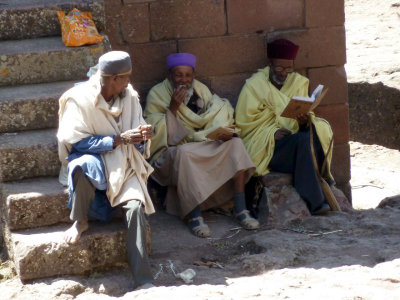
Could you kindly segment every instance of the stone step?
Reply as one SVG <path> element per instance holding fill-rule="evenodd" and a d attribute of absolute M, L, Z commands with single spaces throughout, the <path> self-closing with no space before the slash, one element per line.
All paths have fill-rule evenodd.
<path fill-rule="evenodd" d="M 70 223 L 69 216 L 70 211 L 66 206 L 68 199 L 68 194 L 66 188 L 61 185 L 56 177 L 52 178 L 41 178 L 29 179 L 21 181 L 1 184 L 0 194 L 2 195 L 2 201 L 4 221 L 10 230 L 18 230 L 52 225 L 62 223 Z"/>
<path fill-rule="evenodd" d="M 48 37 L 24 40 L 12 41 L 4 41 L 0 42 L 1 55 L 0 56 L 0 86 L 21 85 L 85 79 L 90 67 L 96 65 L 100 56 L 104 53 L 111 49 L 110 44 L 106 35 L 103 42 L 99 44 L 79 47 L 66 47 L 63 43 L 60 37 Z"/>
<path fill-rule="evenodd" d="M 15 133 L 7 133 L 0 135 L 0 181 L 10 181 L 43 176 L 54 176 L 58 175 L 60 166 L 57 149 L 56 129 L 46 129 L 44 130 L 38 130 Z"/>
<path fill-rule="evenodd" d="M 103 31 L 105 22 L 104 5 L 104 0 L 27 0 L 2 0 L 0 4 L 0 35 L 0 40 L 7 40 L 28 39 L 47 36 L 61 36 L 61 31 L 56 12 L 61 9 L 67 13 L 75 7 L 82 11 L 87 11 L 92 13 L 92 17 L 98 30 Z"/>
<path fill-rule="evenodd" d="M 0 110 L 2 113 L 0 120 L 0 133 L 30 130 L 48 128 L 53 128 L 58 126 L 58 99 L 65 91 L 73 86 L 75 82 L 70 81 L 60 82 L 29 85 L 5 87 L 0 87 Z"/>
<path fill-rule="evenodd" d="M 114 267 L 120 267 L 127 264 L 125 240 L 125 231 L 123 222 L 117 221 L 106 225 L 94 222 L 91 223 L 88 231 L 83 234 L 79 242 L 74 245 L 68 245 L 63 240 L 63 233 L 71 225 L 65 225 L 53 227 L 31 229 L 23 231 L 13 232 L 6 230 L 5 234 L 5 239 L 9 255 L 13 260 L 18 274 L 23 282 L 34 279 L 61 275 L 84 274 L 88 274 L 89 272 Z"/>
<path fill-rule="evenodd" d="M 67 245 L 63 240 L 63 233 L 71 225 L 62 225 L 44 228 L 38 228 L 15 232 L 6 229 L 4 234 L 8 252 L 13 260 L 18 274 L 22 281 L 26 281 L 40 278 L 64 275 L 83 274 L 110 268 L 119 268 L 127 266 L 125 239 L 125 228 L 123 220 L 116 220 L 109 224 L 104 224 L 97 222 L 90 222 L 88 231 L 83 234 L 79 242 L 74 245 Z M 207 212 L 203 215 L 211 230 L 211 239 L 201 239 L 193 235 L 179 217 L 169 215 L 162 211 L 158 211 L 149 217 L 151 229 L 151 249 L 150 262 L 154 275 L 159 269 L 159 260 L 165 261 L 172 257 L 185 257 L 194 256 L 187 260 L 192 261 L 196 258 L 202 257 L 212 241 L 224 241 L 233 234 L 233 227 L 237 232 L 238 224 L 232 217 Z M 257 230 L 253 231 L 240 230 L 236 236 L 241 237 L 252 234 L 257 234 Z"/>

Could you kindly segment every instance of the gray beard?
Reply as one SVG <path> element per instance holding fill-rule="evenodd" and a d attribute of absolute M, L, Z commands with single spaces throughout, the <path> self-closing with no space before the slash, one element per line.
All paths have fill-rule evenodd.
<path fill-rule="evenodd" d="M 270 80 L 274 82 L 274 83 L 278 85 L 283 86 L 286 80 L 286 79 L 282 81 L 278 79 L 277 75 L 271 70 L 273 69 L 270 69 Z"/>

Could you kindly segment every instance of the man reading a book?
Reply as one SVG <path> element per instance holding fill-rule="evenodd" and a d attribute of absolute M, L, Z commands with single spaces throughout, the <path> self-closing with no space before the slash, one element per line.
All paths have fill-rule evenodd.
<path fill-rule="evenodd" d="M 315 214 L 324 213 L 330 209 L 322 192 L 313 163 L 310 144 L 310 131 L 309 124 L 312 124 L 315 154 L 320 169 L 327 153 L 327 165 L 326 172 L 322 175 L 331 184 L 335 183 L 330 171 L 332 152 L 328 152 L 329 145 L 332 138 L 332 131 L 329 124 L 326 120 L 316 117 L 312 112 L 304 115 L 299 115 L 294 118 L 280 117 L 292 97 L 297 96 L 308 97 L 309 80 L 294 71 L 294 63 L 299 47 L 290 41 L 283 39 L 279 39 L 267 44 L 269 64 L 266 68 L 260 70 L 247 80 L 239 96 L 236 112 L 236 125 L 240 128 L 244 144 L 256 167 L 255 176 L 262 176 L 271 171 L 293 174 L 293 185 L 299 194 L 306 203 L 311 213 Z M 253 176 L 252 183 L 256 181 Z"/>
<path fill-rule="evenodd" d="M 167 212 L 188 219 L 189 228 L 198 237 L 210 237 L 210 230 L 202 217 L 201 210 L 217 207 L 229 201 L 234 198 L 234 214 L 236 218 L 244 228 L 251 230 L 259 227 L 258 221 L 251 217 L 245 207 L 244 186 L 254 172 L 255 168 L 240 138 L 235 137 L 232 132 L 221 130 L 233 124 L 233 109 L 229 101 L 211 93 L 209 89 L 195 78 L 195 69 L 196 57 L 188 53 L 176 53 L 167 57 L 168 77 L 162 82 L 153 87 L 148 94 L 144 113 L 146 121 L 154 127 L 154 132 L 152 140 L 150 161 L 154 168 L 153 179 L 162 186 L 168 186 L 165 204 Z M 217 129 L 223 134 L 216 134 L 217 140 L 212 140 L 206 137 L 214 136 Z"/>

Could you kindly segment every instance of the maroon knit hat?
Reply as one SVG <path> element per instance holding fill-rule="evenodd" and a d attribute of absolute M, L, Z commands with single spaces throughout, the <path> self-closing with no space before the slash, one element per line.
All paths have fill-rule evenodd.
<path fill-rule="evenodd" d="M 278 39 L 268 44 L 267 45 L 267 52 L 268 58 L 274 59 L 282 59 L 295 60 L 298 50 L 299 50 L 299 46 L 286 39 Z"/>

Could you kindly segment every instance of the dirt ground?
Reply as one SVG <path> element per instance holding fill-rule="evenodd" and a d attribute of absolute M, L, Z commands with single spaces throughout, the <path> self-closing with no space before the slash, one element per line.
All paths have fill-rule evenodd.
<path fill-rule="evenodd" d="M 168 256 L 156 256 L 152 258 L 152 266 L 157 278 L 153 288 L 137 291 L 130 291 L 130 276 L 128 270 L 99 274 L 94 272 L 88 277 L 74 276 L 40 280 L 24 285 L 14 276 L 7 260 L 0 269 L 0 299 L 162 299 L 167 297 L 171 299 L 400 299 L 400 199 L 393 201 L 383 208 L 376 208 L 383 198 L 400 194 L 400 154 L 398 150 L 390 149 L 377 145 L 368 145 L 352 141 L 350 145 L 354 213 L 332 212 L 325 216 L 308 218 L 291 223 L 285 227 L 270 230 L 266 225 L 256 233 L 232 231 L 224 238 L 211 240 L 204 246 L 192 251 L 172 253 Z M 381 81 L 386 85 L 400 89 L 399 66 L 400 1 L 386 0 L 346 0 L 346 21 L 348 56 L 346 68 L 350 82 L 368 81 L 372 82 Z M 187 284 L 173 275 L 189 268 L 195 269 L 196 275 L 192 284 Z M 212 267 L 193 265 L 196 260 L 210 263 Z M 207 219 L 213 219 L 214 215 L 207 215 Z"/>

